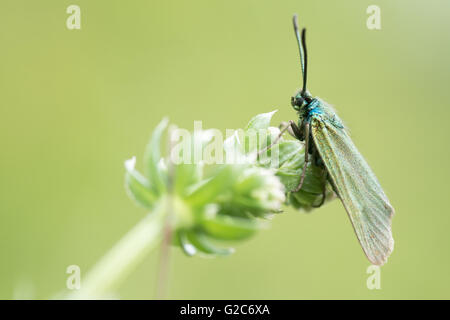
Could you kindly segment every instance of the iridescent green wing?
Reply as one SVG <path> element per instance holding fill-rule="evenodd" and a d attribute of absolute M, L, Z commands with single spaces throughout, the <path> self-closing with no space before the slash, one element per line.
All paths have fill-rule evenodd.
<path fill-rule="evenodd" d="M 391 220 L 394 210 L 371 169 L 357 149 L 345 130 L 334 122 L 335 117 L 325 114 L 312 117 L 311 122 L 311 130 L 314 141 L 319 153 L 322 158 L 334 186 L 349 216 L 358 239 L 367 257 L 373 264 L 380 265 L 384 264 L 393 249 L 394 242 L 391 230 Z"/>

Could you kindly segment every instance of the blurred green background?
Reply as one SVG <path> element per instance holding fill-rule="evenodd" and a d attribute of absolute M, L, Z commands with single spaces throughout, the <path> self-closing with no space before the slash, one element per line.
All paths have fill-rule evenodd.
<path fill-rule="evenodd" d="M 309 90 L 337 107 L 340 116 L 350 128 L 353 139 L 376 173 L 396 210 L 393 225 L 395 250 L 381 272 L 381 290 L 368 290 L 366 284 L 368 263 L 359 245 L 343 207 L 337 200 L 310 214 L 288 211 L 274 219 L 270 229 L 237 246 L 237 252 L 230 257 L 212 260 L 186 257 L 177 249 L 172 250 L 169 298 L 244 299 L 311 299 L 450 298 L 450 218 L 448 206 L 449 151 L 448 142 L 450 55 L 449 1 L 360 1 L 128 1 L 21 1 L 3 0 L 0 4 L 0 106 L 0 173 L 0 254 L 0 298 L 47 298 L 65 288 L 67 265 L 80 265 L 83 274 L 146 213 L 125 195 L 123 161 L 136 154 L 140 161 L 150 133 L 164 115 L 183 128 L 193 129 L 193 120 L 203 120 L 204 128 L 241 128 L 255 114 L 278 109 L 274 123 L 296 118 L 289 98 L 301 84 L 297 48 L 291 25 L 291 15 L 298 12 L 301 25 L 308 27 Z M 155 290 L 157 257 L 156 252 L 145 260 L 117 293 L 120 298 L 153 298 Z M 81 6 L 81 30 L 68 30 L 66 9 L 71 3 Z M 368 30 L 366 8 L 372 4 L 380 5 L 382 30 Z"/>

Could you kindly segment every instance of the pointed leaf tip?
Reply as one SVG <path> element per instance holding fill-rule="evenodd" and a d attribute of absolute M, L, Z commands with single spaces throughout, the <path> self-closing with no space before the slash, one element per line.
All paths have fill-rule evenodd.
<path fill-rule="evenodd" d="M 259 114 L 253 117 L 249 122 L 246 127 L 245 131 L 251 130 L 255 130 L 266 129 L 270 126 L 270 122 L 273 116 L 278 110 L 276 110 L 266 113 Z"/>
<path fill-rule="evenodd" d="M 134 155 L 133 157 L 129 159 L 124 162 L 124 165 L 127 171 L 131 171 L 134 170 L 136 162 L 136 158 Z"/>

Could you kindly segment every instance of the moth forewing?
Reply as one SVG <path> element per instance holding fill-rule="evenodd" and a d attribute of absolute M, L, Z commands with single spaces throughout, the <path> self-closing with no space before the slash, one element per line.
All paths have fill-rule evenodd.
<path fill-rule="evenodd" d="M 341 200 L 351 220 L 354 230 L 367 257 L 373 264 L 380 265 L 384 264 L 393 249 L 394 242 L 391 230 L 391 220 L 394 210 L 374 174 L 367 163 L 357 149 L 336 115 L 326 104 L 321 103 L 322 114 L 311 116 L 311 133 L 316 147 L 323 161 L 334 189 Z"/>

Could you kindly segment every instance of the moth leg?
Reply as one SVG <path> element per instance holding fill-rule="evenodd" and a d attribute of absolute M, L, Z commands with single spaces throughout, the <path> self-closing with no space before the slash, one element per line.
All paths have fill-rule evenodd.
<path fill-rule="evenodd" d="M 304 127 L 305 129 L 305 151 L 304 164 L 302 172 L 298 186 L 295 188 L 293 192 L 298 192 L 301 188 L 304 182 L 306 171 L 307 165 L 309 161 L 309 145 L 310 127 L 310 123 L 306 122 Z M 295 130 L 293 127 L 294 132 L 295 134 Z"/>
<path fill-rule="evenodd" d="M 287 127 L 287 130 L 288 132 L 292 137 L 297 138 L 295 135 L 295 134 L 292 128 L 290 123 L 286 122 L 282 121 L 279 127 L 280 131 L 283 128 Z"/>
<path fill-rule="evenodd" d="M 269 149 L 279 141 L 286 130 L 290 127 L 290 123 L 288 124 L 286 124 L 284 128 L 280 130 L 280 132 L 276 138 L 274 140 L 269 146 L 267 146 L 258 152 L 257 155 L 258 157 Z M 283 123 L 279 126 L 281 127 L 283 124 Z"/>
<path fill-rule="evenodd" d="M 290 120 L 289 119 L 289 123 L 283 122 L 280 125 L 280 127 L 281 131 L 272 143 L 258 152 L 258 157 L 265 152 L 270 149 L 274 145 L 278 143 L 278 142 L 286 131 L 286 129 L 289 133 L 291 135 L 295 138 L 301 140 L 299 141 L 303 141 L 303 137 L 302 133 L 300 129 L 295 123 L 294 121 Z M 284 124 L 284 128 L 282 130 L 281 128 Z"/>
<path fill-rule="evenodd" d="M 312 205 L 312 207 L 317 208 L 321 207 L 324 203 L 326 198 L 326 183 L 328 179 L 328 172 L 326 172 L 325 182 L 323 187 L 322 194 L 321 202 L 317 205 Z"/>
<path fill-rule="evenodd" d="M 290 120 L 292 121 L 289 121 L 290 126 L 294 137 L 301 141 L 305 140 L 304 139 L 304 136 L 301 129 L 296 125 L 294 121 Z"/>

